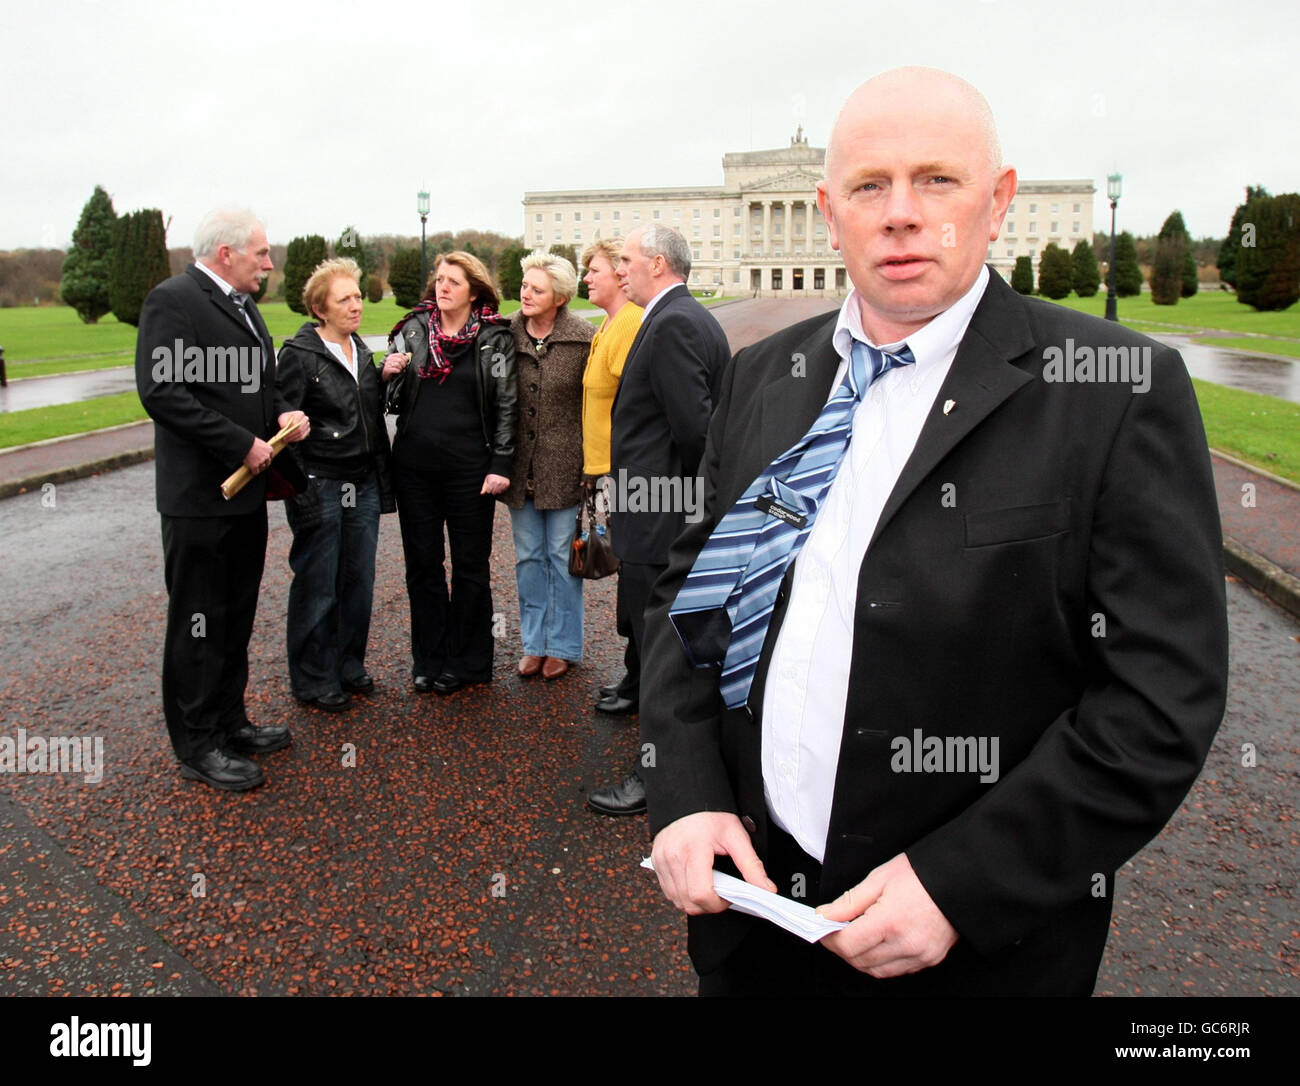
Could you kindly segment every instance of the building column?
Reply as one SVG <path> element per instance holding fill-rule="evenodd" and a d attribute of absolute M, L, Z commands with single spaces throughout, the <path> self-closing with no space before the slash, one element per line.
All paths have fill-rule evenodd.
<path fill-rule="evenodd" d="M 793 254 L 794 244 L 794 234 L 792 217 L 793 201 L 788 199 L 783 201 L 784 213 L 783 211 L 785 241 L 783 251 L 787 257 Z"/>
<path fill-rule="evenodd" d="M 770 253 L 771 247 L 771 222 L 772 200 L 765 200 L 762 202 L 763 212 L 762 255 L 766 256 Z"/>

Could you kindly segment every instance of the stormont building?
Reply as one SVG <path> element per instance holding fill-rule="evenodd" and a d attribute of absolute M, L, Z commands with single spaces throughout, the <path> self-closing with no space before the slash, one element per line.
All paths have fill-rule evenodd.
<path fill-rule="evenodd" d="M 846 271 L 838 255 L 830 246 L 824 221 L 817 208 L 815 186 L 822 176 L 825 148 L 810 147 L 800 128 L 785 148 L 724 154 L 722 185 L 590 191 L 538 191 L 524 193 L 524 244 L 530 247 L 570 244 L 579 252 L 594 239 L 625 236 L 637 225 L 658 221 L 677 228 L 691 244 L 694 260 L 689 284 L 693 289 L 768 297 L 835 296 L 847 293 Z M 1094 183 L 1087 179 L 1037 181 L 1021 181 L 999 239 L 988 247 L 988 262 L 1008 280 L 1018 256 L 1029 255 L 1036 266 L 1041 252 L 1051 241 L 1071 250 L 1079 239 L 1092 240 Z"/>

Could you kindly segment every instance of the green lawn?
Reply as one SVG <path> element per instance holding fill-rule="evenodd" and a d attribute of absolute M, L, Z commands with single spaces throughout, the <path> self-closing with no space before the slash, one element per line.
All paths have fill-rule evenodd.
<path fill-rule="evenodd" d="M 1295 482 L 1300 482 L 1300 405 L 1269 396 L 1235 389 L 1193 379 L 1209 443 L 1213 447 Z"/>
<path fill-rule="evenodd" d="M 1269 339 L 1260 337 L 1241 337 L 1199 336 L 1195 339 L 1196 343 L 1261 354 L 1270 354 L 1300 359 L 1300 341 L 1290 340 Z"/>
<path fill-rule="evenodd" d="M 50 406 L 0 414 L 0 449 L 51 438 L 114 426 L 148 417 L 135 391 L 130 391 L 77 403 Z"/>
<path fill-rule="evenodd" d="M 1152 303 L 1150 293 L 1116 300 L 1119 320 L 1127 325 L 1171 333 L 1211 330 L 1250 333 L 1300 341 L 1300 303 L 1280 312 L 1259 312 L 1236 301 L 1235 295 L 1227 292 L 1202 290 L 1190 298 L 1181 299 L 1175 306 L 1158 306 Z M 1056 303 L 1083 312 L 1102 317 L 1105 313 L 1106 296 L 1104 287 L 1096 296 L 1085 300 L 1073 295 Z"/>

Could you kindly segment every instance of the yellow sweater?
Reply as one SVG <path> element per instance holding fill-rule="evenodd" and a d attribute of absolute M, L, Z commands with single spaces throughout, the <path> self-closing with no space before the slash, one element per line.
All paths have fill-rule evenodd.
<path fill-rule="evenodd" d="M 584 473 L 593 477 L 610 472 L 611 416 L 612 406 L 627 356 L 638 331 L 644 312 L 643 308 L 627 301 L 613 319 L 607 317 L 593 338 L 583 380 L 583 405 L 582 409 Z"/>

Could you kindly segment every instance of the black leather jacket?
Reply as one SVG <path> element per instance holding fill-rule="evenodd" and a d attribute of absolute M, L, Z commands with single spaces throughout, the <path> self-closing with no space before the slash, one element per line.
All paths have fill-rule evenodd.
<path fill-rule="evenodd" d="M 491 452 L 490 473 L 509 478 L 512 469 L 516 446 L 516 427 L 518 414 L 516 365 L 513 336 L 509 324 L 481 326 L 477 336 L 477 386 L 481 425 L 485 443 Z M 405 349 L 412 357 L 405 369 L 390 381 L 386 399 L 388 413 L 398 415 L 397 432 L 399 440 L 423 382 L 419 377 L 419 371 L 429 360 L 429 318 L 427 313 L 419 313 L 407 320 L 401 330 L 405 340 Z"/>
<path fill-rule="evenodd" d="M 355 333 L 352 342 L 359 377 L 356 381 L 318 336 L 316 323 L 308 321 L 281 348 L 277 358 L 277 382 L 291 409 L 302 409 L 311 421 L 311 432 L 305 440 L 290 447 L 307 473 L 325 478 L 361 481 L 373 470 L 377 473 L 384 511 L 390 511 L 392 493 L 389 475 L 390 444 L 384 415 L 382 382 L 371 352 Z"/>

